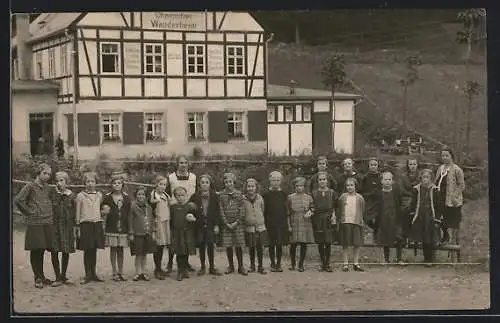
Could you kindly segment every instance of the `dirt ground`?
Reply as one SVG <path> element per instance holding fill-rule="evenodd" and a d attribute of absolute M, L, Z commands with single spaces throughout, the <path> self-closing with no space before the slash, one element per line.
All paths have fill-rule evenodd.
<path fill-rule="evenodd" d="M 488 309 L 490 302 L 489 272 L 468 268 L 408 266 L 404 267 L 394 266 L 366 265 L 367 272 L 342 272 L 337 264 L 333 273 L 318 272 L 316 262 L 310 260 L 304 273 L 287 271 L 289 259 L 285 257 L 285 269 L 284 273 L 252 274 L 246 277 L 235 275 L 193 277 L 182 282 L 169 278 L 163 281 L 137 282 L 130 281 L 118 283 L 111 280 L 111 269 L 107 250 L 98 251 L 98 274 L 107 281 L 80 286 L 78 282 L 83 274 L 82 255 L 80 251 L 71 256 L 68 274 L 77 284 L 73 286 L 49 287 L 42 289 L 34 289 L 28 253 L 23 250 L 24 233 L 15 230 L 13 242 L 13 284 L 14 310 L 18 313 L 30 313 L 53 312 L 61 313 L 82 312 L 94 313 L 113 312 L 184 312 L 278 311 L 330 311 L 432 309 Z M 125 272 L 129 279 L 134 275 L 133 259 L 126 249 Z M 49 256 L 45 255 L 45 273 L 48 278 L 54 278 Z M 220 270 L 224 270 L 226 262 L 223 252 L 216 255 L 216 264 Z M 195 267 L 199 266 L 198 256 L 193 256 L 190 261 Z M 148 265 L 153 268 L 151 256 Z M 265 258 L 265 264 L 269 264 L 269 260 Z"/>

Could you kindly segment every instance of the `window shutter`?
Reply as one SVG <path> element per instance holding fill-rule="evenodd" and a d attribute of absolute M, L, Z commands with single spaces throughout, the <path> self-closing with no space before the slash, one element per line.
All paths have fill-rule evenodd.
<path fill-rule="evenodd" d="M 73 115 L 71 114 L 66 114 L 67 122 L 67 142 L 68 146 L 72 146 L 74 145 L 74 141 Z"/>
<path fill-rule="evenodd" d="M 208 141 L 214 143 L 219 142 L 228 142 L 228 136 L 227 115 L 227 111 L 213 111 L 208 113 L 208 130 L 209 134 L 208 137 Z"/>
<path fill-rule="evenodd" d="M 332 151 L 333 136 L 331 116 L 330 112 L 315 112 L 312 117 L 313 125 L 313 149 L 322 151 L 327 152 Z"/>
<path fill-rule="evenodd" d="M 123 123 L 122 121 L 123 128 L 123 145 L 144 144 L 144 131 L 143 127 L 144 123 L 144 116 L 143 112 L 123 112 Z"/>
<path fill-rule="evenodd" d="M 100 146 L 99 127 L 100 126 L 99 121 L 99 113 L 79 113 L 77 118 L 78 126 L 78 139 L 79 145 L 84 146 Z"/>
<path fill-rule="evenodd" d="M 267 111 L 248 111 L 247 114 L 248 141 L 267 141 Z"/>

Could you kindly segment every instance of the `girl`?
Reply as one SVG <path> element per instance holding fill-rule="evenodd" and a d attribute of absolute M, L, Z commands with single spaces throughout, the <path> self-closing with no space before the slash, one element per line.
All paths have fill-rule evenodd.
<path fill-rule="evenodd" d="M 169 262 L 167 266 L 167 272 L 163 271 L 161 267 L 165 246 L 170 246 L 171 242 L 170 221 L 170 208 L 171 198 L 166 191 L 169 184 L 168 179 L 162 176 L 157 176 L 155 180 L 156 187 L 152 191 L 149 198 L 149 202 L 152 207 L 154 215 L 156 229 L 153 233 L 153 238 L 157 247 L 153 255 L 155 267 L 154 273 L 155 279 L 164 280 L 167 275 L 172 271 L 173 250 L 169 247 Z"/>
<path fill-rule="evenodd" d="M 436 246 L 439 241 L 439 230 L 438 225 L 439 221 L 437 217 L 440 213 L 440 195 L 439 188 L 432 183 L 432 171 L 428 169 L 421 170 L 421 182 L 413 188 L 413 195 L 411 209 L 411 215 L 410 238 L 414 241 L 421 242 L 423 246 L 424 261 L 429 267 L 434 259 L 434 251 Z"/>
<path fill-rule="evenodd" d="M 368 164 L 368 171 L 362 179 L 358 190 L 362 195 L 365 201 L 368 212 L 363 213 L 365 217 L 364 221 L 372 230 L 374 226 L 374 215 L 375 213 L 373 208 L 376 204 L 375 198 L 376 194 L 380 189 L 381 184 L 380 177 L 379 167 L 379 163 L 378 159 L 374 158 L 370 158 Z"/>
<path fill-rule="evenodd" d="M 52 282 L 44 276 L 43 262 L 45 250 L 51 250 L 53 247 L 53 208 L 47 183 L 51 176 L 51 168 L 48 164 L 42 163 L 37 167 L 35 180 L 31 183 L 26 184 L 17 195 L 14 199 L 14 203 L 23 216 L 26 225 L 25 238 L 25 250 L 30 250 L 30 261 L 34 276 L 35 288 L 42 288 L 46 285 L 52 284 Z"/>
<path fill-rule="evenodd" d="M 196 210 L 196 206 L 192 203 L 187 203 L 187 192 L 185 188 L 181 187 L 177 187 L 173 192 L 176 202 L 175 204 L 171 206 L 171 222 L 170 222 L 172 233 L 172 246 L 177 258 L 177 280 L 181 281 L 185 278 L 189 278 L 188 270 L 187 267 L 189 255 L 195 254 L 194 222 L 197 220 L 193 214 Z"/>
<path fill-rule="evenodd" d="M 345 182 L 347 178 L 354 178 L 359 182 L 357 183 L 361 183 L 361 178 L 359 174 L 354 170 L 354 162 L 351 158 L 347 158 L 342 161 L 342 173 L 338 176 L 337 181 L 337 187 L 336 191 L 339 195 L 340 194 L 344 193 L 346 188 L 345 186 Z"/>
<path fill-rule="evenodd" d="M 383 246 L 384 262 L 389 264 L 390 250 L 391 247 L 396 246 L 396 254 L 398 264 L 403 264 L 402 257 L 403 229 L 404 215 L 405 213 L 402 207 L 402 198 L 407 193 L 399 191 L 394 184 L 393 175 L 391 172 L 383 172 L 381 181 L 382 187 L 376 195 L 376 199 L 377 203 L 375 213 L 375 239 L 378 245 Z"/>
<path fill-rule="evenodd" d="M 314 234 L 311 219 L 312 212 L 314 211 L 313 202 L 313 198 L 308 194 L 304 193 L 305 178 L 301 177 L 297 177 L 293 181 L 295 192 L 287 197 L 287 211 L 291 228 L 291 242 L 290 246 L 291 264 L 290 270 L 295 270 L 296 262 L 296 250 L 298 245 L 300 244 L 300 256 L 298 266 L 298 272 L 304 272 L 304 262 L 307 250 L 307 244 L 314 244 Z"/>
<path fill-rule="evenodd" d="M 264 202 L 264 212 L 265 224 L 269 237 L 269 254 L 271 262 L 271 272 L 282 272 L 281 262 L 282 256 L 282 246 L 289 244 L 290 225 L 288 220 L 286 204 L 287 198 L 287 194 L 281 189 L 282 179 L 282 175 L 279 171 L 274 171 L 269 174 L 270 188 L 263 196 Z"/>
<path fill-rule="evenodd" d="M 56 279 L 52 286 L 56 287 L 62 284 L 71 284 L 66 275 L 69 261 L 69 254 L 75 252 L 75 238 L 74 234 L 75 220 L 75 194 L 65 186 L 69 183 L 69 176 L 65 171 L 55 173 L 56 187 L 52 192 L 51 198 L 54 208 L 54 243 L 51 257 Z M 59 261 L 59 252 L 62 252 L 61 263 Z"/>
<path fill-rule="evenodd" d="M 420 181 L 418 170 L 418 161 L 416 157 L 411 157 L 407 159 L 406 166 L 405 170 L 401 176 L 400 181 L 400 189 L 405 192 L 402 203 L 404 209 L 410 211 L 410 205 L 412 202 L 411 195 L 414 188 Z M 411 217 L 409 213 L 404 215 L 404 219 L 408 220 L 403 223 L 403 233 L 404 237 L 408 237 L 409 230 L 410 226 Z M 415 253 L 418 252 L 415 245 Z"/>
<path fill-rule="evenodd" d="M 327 172 L 328 170 L 328 161 L 326 156 L 319 156 L 317 162 L 317 168 L 318 172 Z M 310 192 L 317 188 L 317 179 L 318 173 L 317 173 L 312 176 L 310 180 L 309 191 Z M 328 173 L 328 187 L 332 189 L 336 189 L 337 184 L 333 176 Z"/>
<path fill-rule="evenodd" d="M 143 280 L 148 282 L 150 279 L 146 273 L 146 260 L 147 254 L 154 253 L 156 250 L 156 245 L 152 237 L 152 233 L 155 229 L 155 222 L 151 206 L 147 203 L 146 192 L 146 188 L 140 185 L 135 192 L 135 201 L 131 203 L 131 207 L 129 213 L 128 224 L 131 256 L 135 256 L 135 266 L 136 274 L 133 279 L 135 281 Z"/>
<path fill-rule="evenodd" d="M 97 275 L 96 271 L 97 249 L 104 249 L 104 239 L 103 216 L 109 215 L 109 207 L 104 205 L 101 211 L 102 193 L 96 191 L 97 175 L 93 172 L 86 172 L 83 178 L 85 189 L 76 195 L 76 222 L 75 233 L 77 240 L 77 249 L 84 251 L 84 259 L 85 277 L 81 283 L 86 284 L 92 281 L 97 282 L 104 282 Z"/>
<path fill-rule="evenodd" d="M 226 248 L 226 252 L 228 261 L 228 267 L 225 274 L 229 274 L 234 273 L 233 247 L 235 248 L 238 264 L 238 273 L 245 276 L 249 274 L 243 266 L 243 248 L 245 245 L 244 229 L 245 225 L 245 217 L 244 198 L 241 192 L 234 187 L 235 177 L 233 173 L 225 173 L 223 179 L 225 188 L 220 192 L 219 196 L 221 216 L 221 220 L 224 225 L 222 232 L 222 246 Z"/>
<path fill-rule="evenodd" d="M 177 166 L 176 171 L 168 175 L 168 179 L 171 187 L 170 187 L 172 192 L 178 187 L 184 187 L 187 193 L 187 201 L 195 193 L 196 189 L 197 178 L 195 174 L 189 171 L 189 161 L 187 155 L 181 155 L 177 157 Z M 167 272 L 172 272 L 173 258 L 174 254 L 170 252 L 167 268 Z M 193 267 L 188 263 L 188 271 L 193 272 L 195 271 Z M 177 202 L 173 198 L 172 203 Z"/>
<path fill-rule="evenodd" d="M 311 219 L 313 224 L 314 236 L 315 241 L 318 245 L 318 249 L 321 261 L 320 271 L 332 272 L 330 261 L 331 245 L 334 241 L 334 229 L 333 225 L 336 223 L 335 214 L 335 209 L 337 204 L 338 196 L 334 190 L 328 188 L 328 175 L 324 172 L 318 173 L 318 188 L 312 192 L 314 212 Z"/>
<path fill-rule="evenodd" d="M 257 252 L 258 269 L 257 269 L 260 274 L 266 274 L 266 273 L 263 267 L 263 247 L 268 244 L 268 237 L 265 224 L 264 213 L 264 201 L 262 197 L 258 192 L 258 182 L 252 178 L 246 180 L 245 192 L 246 192 L 244 201 L 246 218 L 245 237 L 246 243 L 249 248 L 250 263 L 251 263 L 249 272 L 256 272 L 255 261 L 255 256 Z"/>
<path fill-rule="evenodd" d="M 199 250 L 199 254 L 201 267 L 197 275 L 201 276 L 206 273 L 205 255 L 208 255 L 209 271 L 209 275 L 220 276 L 221 274 L 215 267 L 214 261 L 216 236 L 219 232 L 219 226 L 222 226 L 220 215 L 220 207 L 218 197 L 216 193 L 212 188 L 212 179 L 208 174 L 200 175 L 199 184 L 199 190 L 191 197 L 190 201 L 196 205 L 196 210 L 195 217 L 197 218 L 196 227 L 196 239 Z"/>
<path fill-rule="evenodd" d="M 462 215 L 461 211 L 463 203 L 463 192 L 465 188 L 464 174 L 462 169 L 454 163 L 454 155 L 450 148 L 442 149 L 441 155 L 442 165 L 440 165 L 436 173 L 435 184 L 439 188 L 441 200 L 440 203 L 444 205 L 442 209 L 443 225 L 445 233 L 443 239 L 444 243 L 449 243 L 458 244 L 458 234 Z"/>
<path fill-rule="evenodd" d="M 365 201 L 361 194 L 356 193 L 357 180 L 353 178 L 348 178 L 346 181 L 346 192 L 341 195 L 339 199 L 337 217 L 338 215 L 339 231 L 340 243 L 342 246 L 342 252 L 344 264 L 342 270 L 345 272 L 349 271 L 348 261 L 349 255 L 349 247 L 353 247 L 353 269 L 356 271 L 364 271 L 359 264 L 359 258 L 360 248 L 363 244 L 363 221 L 365 209 Z"/>
<path fill-rule="evenodd" d="M 124 247 L 128 247 L 128 222 L 131 202 L 129 196 L 123 190 L 124 187 L 123 178 L 120 174 L 113 174 L 111 180 L 111 192 L 104 195 L 102 205 L 109 207 L 109 212 L 105 217 L 105 246 L 110 247 L 110 258 L 112 269 L 112 280 L 117 281 L 124 281 L 128 280 L 123 275 Z"/>

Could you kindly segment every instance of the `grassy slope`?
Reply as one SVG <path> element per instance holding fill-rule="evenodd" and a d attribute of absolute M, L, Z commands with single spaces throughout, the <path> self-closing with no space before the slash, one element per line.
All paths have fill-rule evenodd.
<path fill-rule="evenodd" d="M 465 69 L 463 65 L 440 64 L 425 64 L 418 68 L 421 79 L 409 91 L 408 121 L 410 126 L 441 141 L 451 144 L 453 129 L 451 115 L 455 101 L 460 105 L 464 106 L 465 100 L 463 96 L 454 89 L 455 84 L 465 84 Z M 399 81 L 405 74 L 404 66 L 399 63 L 388 63 L 393 59 L 389 57 L 373 56 L 346 60 L 348 64 L 346 70 L 347 74 L 362 91 L 379 106 L 380 110 L 375 109 L 370 103 L 366 102 L 359 105 L 356 111 L 359 121 L 368 120 L 374 120 L 374 116 L 391 115 L 400 119 L 402 102 L 401 89 Z M 322 58 L 327 52 L 309 48 L 294 49 L 281 46 L 280 48 L 271 48 L 269 60 L 269 80 L 271 84 L 287 85 L 291 79 L 297 81 L 299 87 L 303 87 L 323 89 L 320 75 Z M 473 114 L 471 140 L 477 152 L 482 158 L 487 159 L 487 124 L 485 96 L 481 94 L 474 101 L 475 109 Z M 484 67 L 480 65 L 474 65 L 470 67 L 471 76 L 484 86 L 486 81 Z M 357 127 L 357 139 L 363 140 L 370 135 L 364 127 Z"/>

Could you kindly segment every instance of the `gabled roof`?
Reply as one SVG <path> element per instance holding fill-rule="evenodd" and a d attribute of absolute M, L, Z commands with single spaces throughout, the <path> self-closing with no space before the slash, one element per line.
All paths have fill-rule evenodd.
<path fill-rule="evenodd" d="M 27 42 L 32 42 L 41 39 L 45 38 L 62 31 L 69 27 L 72 23 L 76 21 L 83 13 L 70 13 L 63 12 L 59 13 L 44 13 L 39 16 L 31 23 L 29 27 L 30 37 Z M 11 41 L 12 41 L 12 47 L 16 47 L 17 43 L 14 36 Z"/>
<path fill-rule="evenodd" d="M 295 95 L 290 94 L 290 86 L 268 85 L 267 90 L 267 95 L 268 99 L 275 100 L 282 100 L 305 99 L 331 99 L 331 92 L 329 91 L 314 89 L 301 88 L 295 87 Z M 357 94 L 353 94 L 336 92 L 335 97 L 336 100 L 357 100 L 361 99 L 361 96 Z"/>
<path fill-rule="evenodd" d="M 11 80 L 11 88 L 12 92 L 27 91 L 58 91 L 60 87 L 58 83 L 46 80 Z"/>

